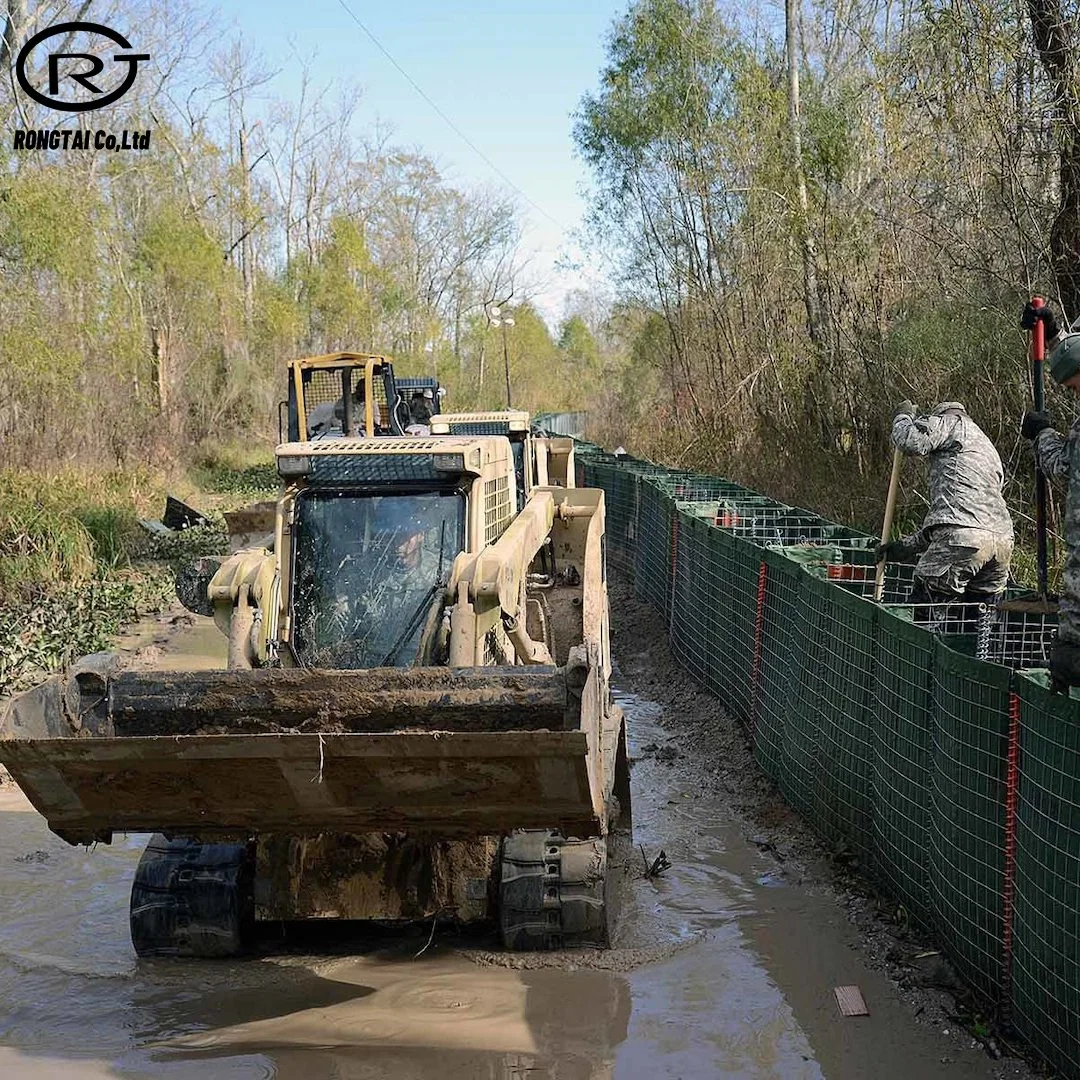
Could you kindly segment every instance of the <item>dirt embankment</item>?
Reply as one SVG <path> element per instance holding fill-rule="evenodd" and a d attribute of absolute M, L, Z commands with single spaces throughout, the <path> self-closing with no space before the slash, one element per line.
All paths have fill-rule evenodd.
<path fill-rule="evenodd" d="M 787 806 L 774 785 L 756 765 L 743 728 L 714 697 L 698 689 L 670 654 L 664 625 L 650 606 L 637 599 L 629 582 L 620 575 L 609 582 L 612 623 L 612 646 L 620 685 L 662 706 L 659 724 L 669 738 L 643 747 L 642 752 L 664 763 L 687 785 L 729 807 L 760 851 L 775 861 L 777 873 L 810 892 L 828 895 L 857 930 L 857 945 L 867 966 L 888 976 L 919 1025 L 932 1025 L 961 1045 L 977 1039 L 993 1059 L 1012 1053 L 997 1065 L 995 1075 L 1028 1080 L 1045 1073 L 1021 1059 L 1021 1049 L 1002 1038 L 935 944 L 907 925 L 903 909 L 863 878 L 848 852 L 831 849 Z"/>

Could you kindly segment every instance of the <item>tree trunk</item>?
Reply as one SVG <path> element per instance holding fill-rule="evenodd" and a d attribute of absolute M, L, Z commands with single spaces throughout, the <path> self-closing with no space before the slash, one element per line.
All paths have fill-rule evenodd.
<path fill-rule="evenodd" d="M 245 331 L 249 339 L 254 317 L 254 249 L 252 235 L 254 229 L 251 190 L 251 167 L 249 163 L 246 126 L 242 124 L 239 131 L 239 143 L 242 205 L 239 224 L 241 231 L 241 266 L 244 296 Z"/>
<path fill-rule="evenodd" d="M 809 207 L 801 141 L 801 126 L 799 96 L 799 0 L 785 0 L 785 40 L 788 81 L 788 107 L 789 131 L 798 210 L 796 229 L 802 263 L 807 327 L 812 342 L 820 349 L 823 344 L 823 336 L 817 275 L 817 257 L 816 248 L 809 230 Z"/>
<path fill-rule="evenodd" d="M 169 383 L 169 361 L 168 332 L 164 327 L 155 325 L 152 330 L 152 355 L 155 366 L 159 411 L 163 418 L 168 415 L 170 406 Z"/>
<path fill-rule="evenodd" d="M 1050 233 L 1051 258 L 1066 323 L 1080 316 L 1080 55 L 1080 37 L 1074 17 L 1063 14 L 1061 0 L 1027 0 L 1035 41 L 1044 68 L 1055 91 L 1059 134 L 1059 207 Z"/>

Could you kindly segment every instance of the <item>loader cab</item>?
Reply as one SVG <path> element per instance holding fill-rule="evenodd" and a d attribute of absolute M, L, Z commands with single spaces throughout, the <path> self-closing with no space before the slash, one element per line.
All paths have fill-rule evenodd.
<path fill-rule="evenodd" d="M 278 447 L 278 465 L 286 487 L 279 513 L 281 542 L 279 636 L 293 664 L 309 668 L 361 669 L 441 662 L 440 637 L 449 631 L 442 623 L 456 559 L 464 552 L 477 552 L 500 535 L 513 518 L 515 493 L 510 448 L 506 439 L 405 439 L 397 440 L 320 440 Z"/>
<path fill-rule="evenodd" d="M 412 423 L 422 423 L 429 426 L 440 411 L 442 399 L 447 393 L 434 376 L 398 376 L 396 382 L 398 394 Z"/>
<path fill-rule="evenodd" d="M 497 412 L 443 414 L 432 420 L 431 435 L 472 436 L 502 435 L 509 440 L 513 457 L 517 496 L 517 511 L 522 510 L 529 493 L 538 482 L 528 413 L 524 411 L 509 410 Z"/>
<path fill-rule="evenodd" d="M 299 442 L 304 440 L 358 436 L 403 435 L 408 419 L 394 376 L 392 362 L 385 356 L 347 352 L 339 352 L 294 361 L 289 364 L 287 431 L 287 442 Z"/>

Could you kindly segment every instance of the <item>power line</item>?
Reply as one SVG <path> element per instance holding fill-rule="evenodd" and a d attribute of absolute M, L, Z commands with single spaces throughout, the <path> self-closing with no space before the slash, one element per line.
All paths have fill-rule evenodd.
<path fill-rule="evenodd" d="M 373 33 L 356 15 L 344 0 L 338 0 L 340 5 L 385 57 L 432 109 L 463 142 L 496 174 L 534 209 L 559 228 L 565 230 L 565 226 L 535 202 L 477 146 L 420 86 L 383 45 Z"/>

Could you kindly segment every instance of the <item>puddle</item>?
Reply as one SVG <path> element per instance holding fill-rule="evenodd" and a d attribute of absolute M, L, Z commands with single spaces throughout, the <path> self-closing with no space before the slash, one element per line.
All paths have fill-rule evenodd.
<path fill-rule="evenodd" d="M 847 943 L 853 933 L 834 904 L 792 885 L 776 862 L 753 846 L 729 807 L 700 798 L 691 767 L 664 763 L 642 748 L 671 742 L 655 705 L 629 695 L 619 696 L 631 722 L 636 839 L 651 860 L 663 847 L 673 866 L 658 878 L 645 879 L 638 849 L 631 854 L 627 903 L 616 943 L 627 948 L 657 946 L 667 958 L 623 972 L 587 969 L 572 958 L 564 966 L 525 970 L 479 965 L 440 941 L 418 958 L 416 932 L 385 936 L 359 955 L 334 957 L 284 954 L 237 962 L 137 962 L 126 928 L 128 892 L 145 837 L 127 837 L 91 850 L 70 847 L 50 834 L 39 816 L 0 804 L 0 1075 L 20 1080 L 44 1077 L 385 1078 L 607 1080 L 611 1078 L 835 1078 L 991 1077 L 990 1064 L 972 1053 L 962 1063 L 942 1064 L 944 1040 L 917 1026 L 882 977 L 868 970 Z M 206 619 L 158 641 L 156 666 L 178 670 L 222 666 L 225 641 Z M 859 984 L 872 1011 L 869 1018 L 842 1019 L 831 994 L 833 985 Z M 142 647 L 163 636 L 159 625 Z"/>

